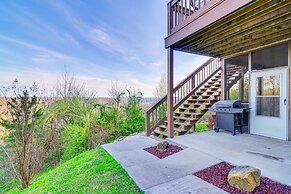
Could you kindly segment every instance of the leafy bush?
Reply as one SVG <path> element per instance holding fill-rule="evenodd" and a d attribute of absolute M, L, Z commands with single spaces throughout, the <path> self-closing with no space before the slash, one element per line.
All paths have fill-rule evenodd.
<path fill-rule="evenodd" d="M 134 90 L 126 90 L 127 92 L 127 102 L 124 106 L 123 108 L 124 108 L 125 117 L 121 127 L 123 134 L 121 134 L 125 136 L 135 132 L 140 132 L 145 130 L 145 119 L 142 107 L 141 106 L 142 101 L 143 93 L 139 91 L 137 92 Z"/>
<path fill-rule="evenodd" d="M 81 153 L 86 151 L 86 139 L 87 141 L 86 134 L 86 129 L 83 128 L 77 125 L 66 125 L 64 128 L 64 135 L 63 137 L 65 142 L 64 145 L 64 152 L 62 158 L 65 161 L 72 158 Z"/>

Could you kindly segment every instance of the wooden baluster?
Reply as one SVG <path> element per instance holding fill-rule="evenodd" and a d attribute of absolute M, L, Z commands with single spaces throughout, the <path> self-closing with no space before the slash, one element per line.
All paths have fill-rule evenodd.
<path fill-rule="evenodd" d="M 177 25 L 181 24 L 180 23 L 181 18 L 180 11 L 180 3 L 178 0 L 177 7 L 177 17 L 178 15 L 177 21 Z"/>
<path fill-rule="evenodd" d="M 198 0 L 198 10 L 200 10 L 201 6 L 200 1 L 202 0 Z"/>
<path fill-rule="evenodd" d="M 175 6 L 175 12 L 176 20 L 176 24 L 175 24 L 177 27 L 178 23 L 178 3 L 176 3 Z"/>
<path fill-rule="evenodd" d="M 191 84 L 192 88 L 191 88 L 192 90 L 195 86 L 195 76 L 196 75 L 192 74 L 192 86 Z"/>
<path fill-rule="evenodd" d="M 198 72 L 197 77 L 197 85 L 199 85 L 200 81 L 200 72 Z"/>
<path fill-rule="evenodd" d="M 182 0 L 180 0 L 179 3 L 179 15 L 180 13 L 179 21 L 179 25 L 182 21 L 182 16 L 183 18 L 182 11 Z"/>
<path fill-rule="evenodd" d="M 189 0 L 187 0 L 185 1 L 186 5 L 186 7 L 185 5 L 186 9 L 185 12 L 187 17 L 191 16 L 190 15 L 190 4 Z"/>
<path fill-rule="evenodd" d="M 184 0 L 181 0 L 181 9 L 182 19 L 182 23 L 184 20 L 184 15 L 185 17 L 184 12 Z"/>
<path fill-rule="evenodd" d="M 156 111 L 156 121 L 160 120 L 158 118 L 158 109 L 161 107 L 159 106 Z"/>

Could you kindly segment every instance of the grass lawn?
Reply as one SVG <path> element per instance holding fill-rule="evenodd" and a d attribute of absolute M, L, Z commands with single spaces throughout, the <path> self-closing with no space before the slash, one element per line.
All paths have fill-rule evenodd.
<path fill-rule="evenodd" d="M 43 173 L 36 177 L 31 186 L 24 190 L 15 189 L 9 193 L 105 193 L 142 193 L 123 168 L 105 151 L 101 147 L 96 149 L 83 153 L 53 169 Z"/>
<path fill-rule="evenodd" d="M 5 191 L 9 190 L 16 187 L 18 184 L 16 180 L 15 178 L 14 180 L 14 175 L 12 167 L 10 164 L 10 161 L 5 152 L 4 150 L 5 148 L 6 152 L 10 153 L 12 148 L 6 145 L 3 139 L 3 134 L 0 125 L 0 193 L 5 193 Z"/>

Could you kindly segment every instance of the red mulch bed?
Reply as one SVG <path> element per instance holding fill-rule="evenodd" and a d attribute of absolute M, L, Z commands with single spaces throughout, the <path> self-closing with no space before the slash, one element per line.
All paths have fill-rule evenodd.
<path fill-rule="evenodd" d="M 152 154 L 161 159 L 162 159 L 178 152 L 183 150 L 184 149 L 180 147 L 175 145 L 169 145 L 169 146 L 166 150 L 161 152 L 156 150 L 157 146 L 149 147 L 150 148 L 145 148 L 144 150 Z"/>
<path fill-rule="evenodd" d="M 194 174 L 196 176 L 232 194 L 246 194 L 249 192 L 244 192 L 235 188 L 235 187 L 229 185 L 227 181 L 227 177 L 229 172 L 234 166 L 231 165 L 225 162 L 220 163 L 200 171 Z M 291 194 L 291 186 L 284 185 L 265 177 L 262 177 L 260 186 L 255 189 L 252 193 L 257 194 Z"/>

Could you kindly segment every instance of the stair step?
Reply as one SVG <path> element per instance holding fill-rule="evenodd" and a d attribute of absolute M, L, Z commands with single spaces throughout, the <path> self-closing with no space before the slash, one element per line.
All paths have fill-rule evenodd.
<path fill-rule="evenodd" d="M 193 106 L 194 109 L 196 107 L 197 108 L 201 106 L 201 104 L 197 104 L 189 103 L 191 104 L 187 103 L 183 103 L 184 106 L 188 106 L 186 107 L 179 107 L 182 108 L 188 108 L 189 106 Z"/>
<path fill-rule="evenodd" d="M 219 82 L 216 81 L 211 81 L 207 82 L 207 84 L 214 84 Z"/>
<path fill-rule="evenodd" d="M 174 128 L 174 131 L 180 132 L 184 132 L 185 130 L 178 128 Z M 166 129 L 168 127 L 164 125 L 160 125 L 162 126 L 159 126 L 159 128 Z"/>
<path fill-rule="evenodd" d="M 186 115 L 197 116 L 202 115 L 202 113 L 198 113 L 184 112 L 174 112 L 177 114 L 183 115 L 181 114 Z M 194 121 L 198 119 L 197 118 L 193 118 Z M 204 109 L 205 112 L 207 109 Z M 182 117 L 185 118 L 187 117 Z"/>
<path fill-rule="evenodd" d="M 193 125 L 189 123 L 176 122 L 175 120 L 174 125 L 178 125 L 186 127 L 190 127 Z"/>
<path fill-rule="evenodd" d="M 174 116 L 175 119 L 178 119 L 192 121 L 197 121 L 198 119 L 197 118 L 189 117 L 188 117 Z M 202 115 L 202 113 L 194 113 L 197 115 Z M 193 113 L 192 115 L 194 115 Z"/>
<path fill-rule="evenodd" d="M 179 133 L 186 133 L 187 131 L 183 129 L 178 128 L 174 128 L 174 132 L 175 131 Z"/>
<path fill-rule="evenodd" d="M 185 110 L 194 111 L 199 110 L 199 108 L 179 108 L 179 110 Z M 182 112 L 183 112 L 184 111 L 182 111 Z"/>
<path fill-rule="evenodd" d="M 214 87 L 209 89 L 211 90 L 209 91 L 216 91 L 222 88 Z"/>
<path fill-rule="evenodd" d="M 160 130 L 163 131 L 167 130 L 167 126 L 165 125 L 159 125 Z"/>
<path fill-rule="evenodd" d="M 206 92 L 196 92 L 196 95 L 201 95 Z"/>
<path fill-rule="evenodd" d="M 200 102 L 211 101 L 215 101 L 211 99 L 197 99 L 197 98 L 198 97 L 194 96 L 195 99 L 187 99 L 189 100 L 187 101 L 196 102 Z M 195 97 L 196 97 L 196 98 L 195 98 Z"/>
<path fill-rule="evenodd" d="M 209 89 L 207 88 L 201 88 L 198 90 L 203 91 L 207 91 Z"/>
<path fill-rule="evenodd" d="M 209 90 L 211 91 L 207 91 L 206 93 L 207 95 L 211 95 L 217 91 Z"/>
<path fill-rule="evenodd" d="M 153 131 L 155 134 L 164 136 L 169 137 L 169 136 L 168 132 L 157 130 L 159 129 L 157 129 Z"/>

